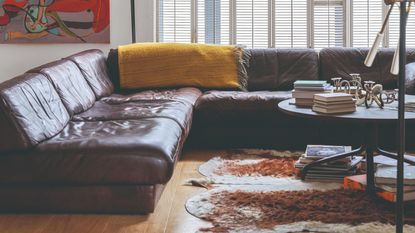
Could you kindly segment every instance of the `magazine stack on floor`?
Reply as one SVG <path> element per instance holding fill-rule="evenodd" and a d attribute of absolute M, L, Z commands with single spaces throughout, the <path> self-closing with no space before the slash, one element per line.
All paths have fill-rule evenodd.
<path fill-rule="evenodd" d="M 353 175 L 357 174 L 357 170 L 363 158 L 359 156 L 350 156 L 345 158 L 339 159 L 335 161 L 324 164 L 319 165 L 312 168 L 307 172 L 305 179 L 307 181 L 328 181 L 332 182 L 334 181 L 343 182 L 344 177 Z M 336 146 L 314 145 L 308 145 L 306 151 L 299 159 L 295 164 L 295 166 L 301 174 L 301 170 L 307 165 L 317 160 L 344 153 L 352 151 L 350 146 Z"/>
<path fill-rule="evenodd" d="M 315 94 L 324 93 L 331 93 L 332 91 L 332 86 L 328 83 L 326 81 L 310 80 L 297 80 L 294 84 L 294 90 L 292 91 L 292 95 L 295 100 L 295 105 L 301 107 L 312 107 L 314 103 L 314 96 Z"/>
<path fill-rule="evenodd" d="M 397 190 L 396 183 L 396 178 L 397 170 L 396 161 L 391 163 L 389 159 L 382 156 L 376 156 L 375 159 L 376 167 L 375 178 L 376 192 L 378 196 L 388 201 L 392 202 L 396 202 L 396 194 Z M 405 164 L 404 185 L 404 201 L 411 201 L 415 200 L 415 166 L 409 166 L 409 164 Z M 362 190 L 366 190 L 366 175 L 354 175 L 356 176 L 345 177 L 344 182 L 344 187 L 349 189 Z M 414 158 L 413 155 L 409 157 Z"/>

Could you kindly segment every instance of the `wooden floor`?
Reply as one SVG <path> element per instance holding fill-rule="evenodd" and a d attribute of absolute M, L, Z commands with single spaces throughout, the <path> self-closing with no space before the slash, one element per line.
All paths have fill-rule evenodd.
<path fill-rule="evenodd" d="M 187 179 L 201 176 L 197 171 L 198 166 L 212 157 L 219 155 L 222 151 L 188 151 L 183 154 L 181 159 L 176 166 L 174 174 L 167 186 L 158 204 L 157 208 L 153 214 L 146 216 L 94 215 L 0 215 L 0 233 L 164 233 L 181 233 L 194 232 L 201 227 L 209 227 L 209 223 L 200 220 L 188 214 L 184 207 L 185 201 L 193 195 L 205 190 L 201 188 L 193 187 L 183 185 Z"/>

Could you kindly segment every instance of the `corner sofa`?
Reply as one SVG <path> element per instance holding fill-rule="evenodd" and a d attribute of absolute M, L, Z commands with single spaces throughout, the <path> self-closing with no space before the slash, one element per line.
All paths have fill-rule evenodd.
<path fill-rule="evenodd" d="M 328 80 L 334 76 L 348 77 L 348 73 L 361 73 L 363 78 L 377 81 L 389 88 L 395 88 L 396 77 L 389 75 L 388 69 L 394 51 L 382 50 L 373 67 L 368 69 L 362 65 L 367 49 L 336 49 L 330 48 L 317 52 L 307 49 L 259 49 L 247 50 L 251 55 L 248 92 L 224 90 L 201 90 L 191 87 L 161 90 L 138 90 L 134 92 L 125 92 L 117 87 L 112 74 L 118 65 L 98 50 L 88 50 L 33 69 L 0 85 L 0 212 L 97 213 L 143 214 L 152 212 L 165 186 L 171 177 L 184 145 L 201 148 L 220 147 L 300 148 L 307 143 L 322 143 L 334 137 L 321 137 L 321 129 L 333 129 L 324 124 L 294 119 L 280 113 L 276 108 L 277 102 L 290 98 L 293 82 L 298 79 Z M 408 94 L 415 94 L 414 76 L 415 66 L 408 64 Z M 345 132 L 342 144 L 353 144 L 354 136 Z M 408 61 L 415 62 L 415 50 L 409 50 Z"/>

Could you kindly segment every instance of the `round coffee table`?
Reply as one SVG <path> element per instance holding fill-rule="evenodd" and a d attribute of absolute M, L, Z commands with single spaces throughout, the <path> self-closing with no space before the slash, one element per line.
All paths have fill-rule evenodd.
<path fill-rule="evenodd" d="M 289 99 L 278 103 L 278 109 L 284 113 L 292 116 L 323 121 L 327 121 L 327 120 L 339 122 L 346 121 L 360 123 L 365 129 L 366 134 L 364 138 L 367 139 L 362 142 L 362 146 L 350 152 L 336 155 L 312 162 L 304 167 L 302 171 L 302 178 L 304 179 L 309 170 L 318 165 L 337 160 L 343 158 L 366 152 L 367 176 L 367 191 L 371 193 L 375 192 L 374 171 L 374 153 L 376 152 L 390 158 L 397 159 L 397 155 L 379 148 L 377 139 L 378 131 L 378 126 L 383 123 L 397 121 L 398 117 L 397 102 L 387 105 L 382 109 L 374 105 L 368 109 L 365 107 L 357 107 L 356 112 L 344 114 L 323 114 L 312 111 L 311 108 L 301 108 L 294 105 L 295 101 L 294 99 Z M 407 122 L 410 121 L 415 121 L 415 112 L 406 112 L 405 117 Z M 407 96 L 406 100 L 409 102 L 415 102 L 415 96 Z M 405 162 L 415 165 L 415 161 L 405 157 Z"/>

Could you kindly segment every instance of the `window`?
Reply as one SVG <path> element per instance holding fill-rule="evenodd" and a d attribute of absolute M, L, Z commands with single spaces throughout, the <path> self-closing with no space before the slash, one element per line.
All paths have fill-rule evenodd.
<path fill-rule="evenodd" d="M 191 11 L 191 0 L 159 0 L 159 12 L 158 12 L 160 20 L 158 26 L 158 37 L 161 42 L 182 42 L 186 43 L 191 42 L 191 21 L 192 16 Z"/>
<path fill-rule="evenodd" d="M 313 43 L 312 47 L 318 48 L 331 47 L 340 47 L 345 46 L 344 25 L 344 7 L 343 0 L 313 0 L 313 11 Z"/>
<path fill-rule="evenodd" d="M 268 0 L 237 0 L 236 3 L 236 43 L 238 44 L 245 45 L 252 48 L 259 47 L 269 47 L 269 37 L 268 39 L 269 31 L 268 32 L 269 24 L 268 6 L 269 2 Z"/>
<path fill-rule="evenodd" d="M 308 6 L 307 0 L 275 0 L 275 47 L 283 48 L 298 47 L 308 47 L 308 31 L 307 4 Z"/>
<path fill-rule="evenodd" d="M 398 45 L 399 37 L 399 21 L 400 23 L 398 5 L 396 5 L 390 17 L 389 26 L 389 31 L 388 35 L 389 43 L 388 47 L 395 47 Z M 406 46 L 409 47 L 415 47 L 415 23 L 414 25 L 415 16 L 413 12 L 414 6 L 412 6 L 412 9 L 410 14 L 409 14 L 407 26 L 407 31 Z"/>
<path fill-rule="evenodd" d="M 157 25 L 158 41 L 165 42 L 191 42 L 215 44 L 239 44 L 251 48 L 277 47 L 282 48 L 303 48 L 308 47 L 313 48 L 336 47 L 350 46 L 355 47 L 370 47 L 382 25 L 383 17 L 387 14 L 388 7 L 383 4 L 383 0 L 158 0 L 158 21 Z M 383 44 L 384 47 L 395 47 L 398 41 L 399 11 L 396 6 L 394 12 L 390 18 L 390 22 L 386 32 Z M 408 47 L 415 47 L 415 24 L 408 23 Z M 409 18 L 409 22 L 415 17 L 412 13 Z"/>
<path fill-rule="evenodd" d="M 197 3 L 197 42 L 201 43 L 220 44 L 230 44 L 230 0 L 198 0 Z"/>
<path fill-rule="evenodd" d="M 375 0 L 364 0 L 362 1 L 353 1 L 352 10 L 352 17 L 353 21 L 352 28 L 352 43 L 353 47 L 370 47 L 373 43 L 378 33 L 382 26 L 383 20 L 383 16 L 385 11 L 383 1 Z"/>

